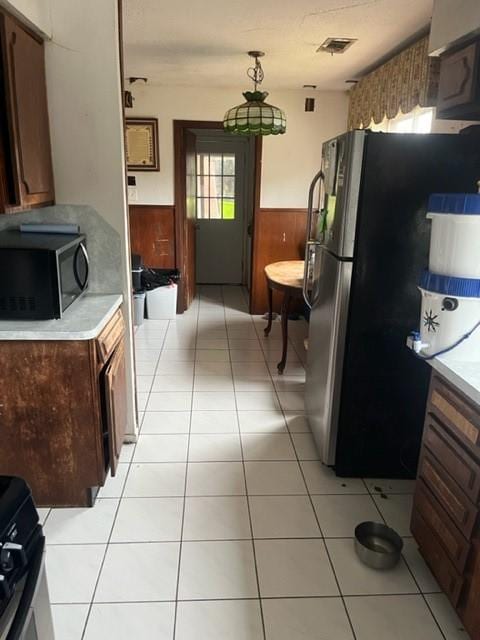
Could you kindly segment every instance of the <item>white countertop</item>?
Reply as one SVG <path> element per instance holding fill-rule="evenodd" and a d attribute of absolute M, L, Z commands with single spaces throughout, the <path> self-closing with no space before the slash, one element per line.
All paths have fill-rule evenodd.
<path fill-rule="evenodd" d="M 47 320 L 14 320 L 0 321 L 0 341 L 27 340 L 88 340 L 97 337 L 122 302 L 122 294 L 87 294 L 73 303 L 65 312 L 61 319 Z"/>
<path fill-rule="evenodd" d="M 474 402 L 480 406 L 480 362 L 463 362 L 451 360 L 445 360 L 440 356 L 428 362 L 434 369 L 461 391 Z"/>

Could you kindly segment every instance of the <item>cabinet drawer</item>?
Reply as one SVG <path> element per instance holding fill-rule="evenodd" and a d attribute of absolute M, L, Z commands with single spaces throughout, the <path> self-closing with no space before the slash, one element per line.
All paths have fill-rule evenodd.
<path fill-rule="evenodd" d="M 432 415 L 428 414 L 426 419 L 423 442 L 439 461 L 443 467 L 463 490 L 473 503 L 478 504 L 480 496 L 480 465 L 453 439 L 449 433 Z"/>
<path fill-rule="evenodd" d="M 428 449 L 424 449 L 422 455 L 419 465 L 419 475 L 451 518 L 467 539 L 470 539 L 478 514 L 478 510 L 463 493 L 453 480 L 444 470 L 434 457 L 429 453 Z"/>
<path fill-rule="evenodd" d="M 425 484 L 422 479 L 418 479 L 416 485 L 416 489 L 414 501 L 414 508 L 421 516 L 427 525 L 436 533 L 437 537 L 445 552 L 449 557 L 456 568 L 460 573 L 464 570 L 471 545 L 464 537 L 456 527 L 446 512 Z"/>
<path fill-rule="evenodd" d="M 97 339 L 97 349 L 99 356 L 99 358 L 102 363 L 106 363 L 114 349 L 124 334 L 124 323 L 121 309 L 118 309 L 115 313 L 111 320 L 110 320 Z"/>
<path fill-rule="evenodd" d="M 455 608 L 457 606 L 461 593 L 464 581 L 463 577 L 458 573 L 439 543 L 434 532 L 430 528 L 418 512 L 414 509 L 412 516 L 411 529 L 414 536 L 420 548 L 421 553 L 425 559 L 435 577 Z"/>
<path fill-rule="evenodd" d="M 428 410 L 437 416 L 443 424 L 452 430 L 452 433 L 473 450 L 476 455 L 480 455 L 480 413 L 473 408 L 466 400 L 445 383 L 438 376 L 434 375 L 432 379 Z"/>

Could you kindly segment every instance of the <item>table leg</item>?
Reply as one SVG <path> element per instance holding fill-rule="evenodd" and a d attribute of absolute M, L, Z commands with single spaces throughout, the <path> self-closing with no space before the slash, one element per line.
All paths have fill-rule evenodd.
<path fill-rule="evenodd" d="M 267 288 L 268 294 L 268 303 L 269 307 L 268 314 L 268 322 L 267 326 L 264 331 L 264 336 L 268 336 L 270 332 L 272 327 L 273 309 L 273 292 L 272 288 L 268 286 Z"/>
<path fill-rule="evenodd" d="M 285 292 L 281 310 L 281 315 L 282 337 L 283 342 L 282 357 L 281 361 L 278 363 L 277 367 L 279 374 L 283 374 L 285 368 L 287 356 L 288 340 L 288 320 L 291 297 L 289 293 Z"/>

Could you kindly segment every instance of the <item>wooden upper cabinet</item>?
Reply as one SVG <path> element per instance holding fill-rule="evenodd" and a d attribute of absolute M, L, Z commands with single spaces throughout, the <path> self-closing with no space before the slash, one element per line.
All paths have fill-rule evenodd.
<path fill-rule="evenodd" d="M 47 102 L 44 51 L 44 42 L 7 14 L 0 14 L 1 60 L 1 75 L 0 100 L 5 116 L 0 123 L 0 171 L 4 175 L 0 177 L 0 182 L 3 186 L 0 191 L 0 212 L 15 211 L 53 203 L 54 199 L 54 190 Z"/>

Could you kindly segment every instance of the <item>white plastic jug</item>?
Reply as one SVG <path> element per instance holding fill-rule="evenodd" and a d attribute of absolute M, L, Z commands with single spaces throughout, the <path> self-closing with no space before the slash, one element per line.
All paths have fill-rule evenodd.
<path fill-rule="evenodd" d="M 429 198 L 427 218 L 432 219 L 432 225 L 429 260 L 429 270 L 434 273 L 465 278 L 480 278 L 480 194 L 434 194 Z"/>
<path fill-rule="evenodd" d="M 422 345 L 422 354 L 429 356 L 447 350 L 449 351 L 441 356 L 447 359 L 466 361 L 480 361 L 480 326 L 476 326 L 480 323 L 480 279 L 469 279 L 444 276 L 426 271 L 423 275 L 420 290 L 422 297 L 420 327 L 420 333 Z M 461 339 L 475 329 L 465 340 Z"/>

